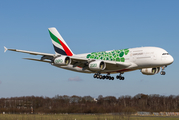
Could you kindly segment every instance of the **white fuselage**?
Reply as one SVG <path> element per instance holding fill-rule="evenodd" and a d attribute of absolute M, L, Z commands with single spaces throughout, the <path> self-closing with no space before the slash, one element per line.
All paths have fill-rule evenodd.
<path fill-rule="evenodd" d="M 122 69 L 116 66 L 113 70 L 104 70 L 100 72 L 102 73 L 119 73 L 124 72 L 131 71 L 139 69 L 146 68 L 160 67 L 170 65 L 174 60 L 172 56 L 168 54 L 169 53 L 165 50 L 161 48 L 155 47 L 140 47 L 138 48 L 131 48 L 127 50 L 129 50 L 128 54 L 123 56 L 124 60 L 125 59 L 124 63 L 128 63 L 132 64 L 128 67 L 124 69 Z M 63 66 L 58 66 L 54 65 L 54 66 L 78 72 L 89 73 L 95 73 L 95 72 L 88 69 L 84 69 L 80 67 L 76 66 L 75 68 L 73 65 Z M 88 54 L 83 54 L 73 55 L 76 57 L 82 58 L 86 58 L 87 55 L 91 53 L 86 53 Z M 110 53 L 112 51 L 105 51 L 106 53 Z M 92 59 L 88 58 L 91 60 L 99 60 L 97 59 Z M 103 60 L 104 62 L 107 60 Z M 113 59 L 109 60 L 110 61 Z"/>
<path fill-rule="evenodd" d="M 41 55 L 41 59 L 27 58 L 24 59 L 42 62 L 49 63 L 54 66 L 65 69 L 78 72 L 87 73 L 95 73 L 92 77 L 99 79 L 105 79 L 114 80 L 114 77 L 113 77 L 108 74 L 116 73 L 120 73 L 121 74 L 116 76 L 117 79 L 124 80 L 124 77 L 120 75 L 125 72 L 132 71 L 140 69 L 142 73 L 142 74 L 149 75 L 153 75 L 159 73 L 161 66 L 162 70 L 160 73 L 161 75 L 165 75 L 165 71 L 164 70 L 166 66 L 172 64 L 174 60 L 172 56 L 168 54 L 169 53 L 165 50 L 161 48 L 155 47 L 144 47 L 125 49 L 106 51 L 99 52 L 95 52 L 83 54 L 74 54 L 62 37 L 55 27 L 51 27 L 53 28 L 48 28 L 48 29 L 52 42 L 55 52 L 55 54 L 44 53 L 40 52 L 29 51 L 16 49 L 9 49 L 5 47 L 4 48 L 4 52 L 8 51 L 6 50 L 12 51 L 31 54 L 32 55 Z M 100 74 L 106 74 L 107 72 L 107 75 L 103 75 L 103 76 Z"/>

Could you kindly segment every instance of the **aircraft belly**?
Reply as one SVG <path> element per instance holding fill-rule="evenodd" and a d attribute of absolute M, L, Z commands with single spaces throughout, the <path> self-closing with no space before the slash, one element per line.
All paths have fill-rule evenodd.
<path fill-rule="evenodd" d="M 123 66 L 121 67 L 120 65 L 120 67 L 117 65 L 108 65 L 107 63 L 106 68 L 103 72 L 107 72 L 121 70 L 127 68 Z"/>

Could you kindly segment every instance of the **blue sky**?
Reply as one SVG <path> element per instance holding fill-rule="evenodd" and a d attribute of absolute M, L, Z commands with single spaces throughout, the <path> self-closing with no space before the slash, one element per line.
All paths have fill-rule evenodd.
<path fill-rule="evenodd" d="M 171 95 L 178 95 L 179 87 L 178 69 L 179 65 L 178 59 L 179 59 L 178 47 L 179 43 L 179 0 L 174 0 L 170 1 L 166 0 L 153 0 L 147 1 L 141 0 L 129 1 L 121 0 L 115 0 L 111 1 L 107 0 L 75 0 L 63 0 L 46 1 L 42 0 L 36 1 L 17 1 L 1 1 L 0 8 L 0 45 L 1 49 L 0 54 L 1 58 L 0 67 L 0 97 L 32 96 L 44 96 L 53 97 L 58 94 L 61 95 L 73 95 L 84 96 L 89 95 L 93 97 L 98 97 L 98 95 L 109 96 L 114 96 L 118 97 L 124 95 L 129 95 L 133 96 L 139 93 L 150 94 Z M 27 57 L 36 58 L 40 58 L 40 56 L 36 56 L 8 51 L 4 53 L 4 47 L 40 52 L 49 53 L 54 53 L 53 47 L 50 38 L 48 31 L 48 27 L 56 27 L 57 29 L 75 54 L 117 49 L 121 49 L 145 46 L 154 46 L 163 48 L 169 52 L 174 58 L 174 63 L 166 68 L 165 70 L 167 74 L 164 77 L 159 74 L 151 76 L 143 75 L 139 70 L 123 74 L 125 77 L 125 81 L 113 80 L 115 81 L 93 79 L 93 74 L 86 74 L 69 71 L 54 67 L 49 64 L 34 61 L 30 61 L 22 59 Z M 117 74 L 112 75 L 116 76 Z"/>

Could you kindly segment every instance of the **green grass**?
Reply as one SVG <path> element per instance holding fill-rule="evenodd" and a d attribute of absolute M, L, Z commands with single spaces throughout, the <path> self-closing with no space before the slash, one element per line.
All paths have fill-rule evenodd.
<path fill-rule="evenodd" d="M 4 114 L 6 115 L 0 114 L 0 120 L 179 120 L 179 117 L 158 117 L 152 116 L 148 117 L 144 116 L 146 117 L 135 116 L 131 116 L 125 115 L 127 116 L 118 115 L 102 114 L 96 114 L 98 115 L 93 114 L 89 115 L 90 114 L 85 115 L 81 114 L 80 115 L 76 114 L 72 115 L 74 114 L 58 114 L 54 115 L 56 114 L 51 115 L 49 114 L 50 115 L 44 114 L 46 115 L 35 114 L 37 115 L 31 114 Z"/>

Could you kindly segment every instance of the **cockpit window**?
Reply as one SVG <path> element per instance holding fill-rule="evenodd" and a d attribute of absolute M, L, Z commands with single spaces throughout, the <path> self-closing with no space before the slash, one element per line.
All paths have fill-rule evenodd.
<path fill-rule="evenodd" d="M 169 55 L 169 53 L 164 53 L 161 55 Z"/>

